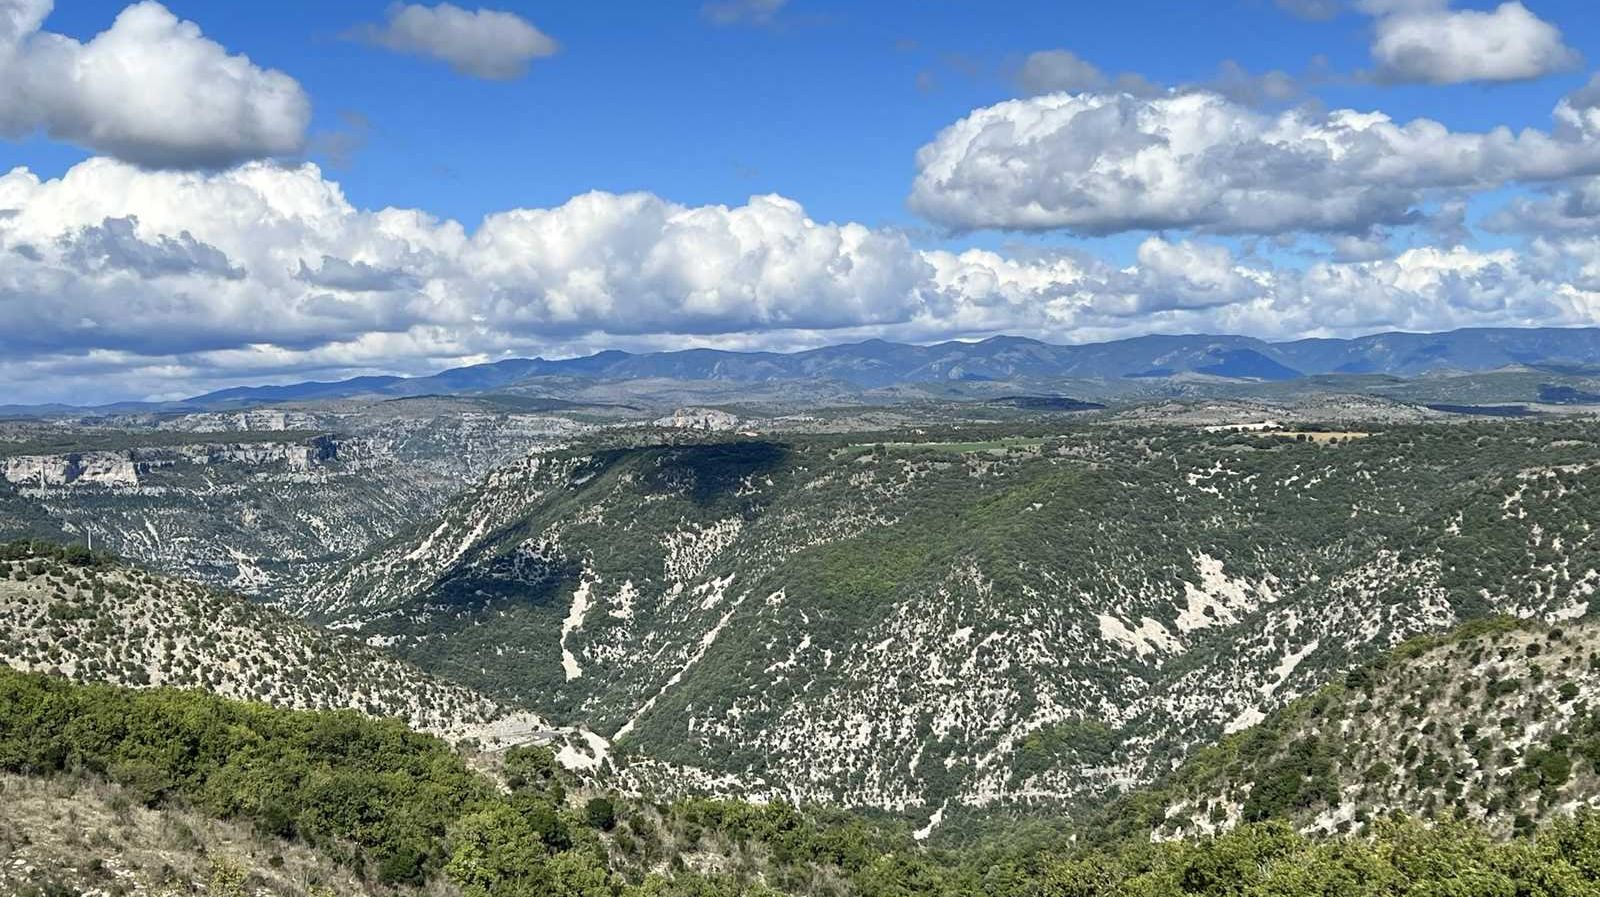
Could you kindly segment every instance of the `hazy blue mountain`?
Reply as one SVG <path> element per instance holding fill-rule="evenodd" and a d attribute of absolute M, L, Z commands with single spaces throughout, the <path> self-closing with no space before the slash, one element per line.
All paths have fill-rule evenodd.
<path fill-rule="evenodd" d="M 1346 373 L 1385 373 L 1411 376 L 1430 373 L 1477 372 L 1519 365 L 1537 367 L 1589 366 L 1600 362 L 1600 330 L 1589 328 L 1475 328 L 1436 334 L 1402 333 L 1382 333 L 1346 340 L 1327 339 L 1298 341 L 1274 345 L 1272 354 L 1289 366 L 1305 372 Z"/>
<path fill-rule="evenodd" d="M 863 390 L 895 385 L 969 381 L 997 381 L 1038 384 L 1069 379 L 1119 380 L 1197 376 L 1245 381 L 1288 381 L 1310 376 L 1372 374 L 1408 377 L 1474 373 L 1521 367 L 1561 373 L 1600 367 L 1600 328 L 1497 328 L 1458 330 L 1445 333 L 1384 333 L 1349 339 L 1308 339 L 1279 343 L 1231 335 L 1154 335 L 1083 345 L 1055 345 L 1015 336 L 921 346 L 870 340 L 791 353 L 729 351 L 700 349 L 638 354 L 612 350 L 574 359 L 514 359 L 453 369 L 425 377 L 369 376 L 340 381 L 230 388 L 174 403 L 121 403 L 104 410 L 187 410 L 337 398 L 472 394 L 493 391 L 542 378 L 607 381 L 648 379 L 764 383 L 826 380 Z M 0 413 L 59 413 L 67 406 L 5 406 Z"/>
<path fill-rule="evenodd" d="M 1195 370 L 1200 373 L 1237 379 L 1278 380 L 1292 380 L 1302 376 L 1301 372 L 1286 366 L 1261 353 L 1251 349 L 1235 349 L 1218 353 L 1216 362 L 1198 366 Z"/>
<path fill-rule="evenodd" d="M 395 376 L 370 376 L 337 381 L 312 381 L 278 386 L 236 387 L 218 391 L 191 398 L 189 402 L 217 405 L 226 404 L 251 404 L 255 403 L 343 397 L 354 395 L 379 393 L 416 380 Z"/>

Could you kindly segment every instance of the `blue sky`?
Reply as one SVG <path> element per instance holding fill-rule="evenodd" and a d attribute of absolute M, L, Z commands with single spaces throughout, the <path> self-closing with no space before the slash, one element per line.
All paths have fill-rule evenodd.
<path fill-rule="evenodd" d="M 1307 21 L 1262 0 L 989 3 L 959 0 L 852 3 L 794 0 L 765 25 L 711 25 L 694 2 L 496 3 L 529 19 L 562 44 L 559 54 L 533 63 L 529 76 L 505 83 L 456 77 L 441 63 L 341 39 L 354 26 L 383 17 L 385 2 L 226 4 L 173 0 L 167 7 L 231 50 L 296 77 L 314 100 L 314 135 L 351 130 L 345 114 L 361 115 L 371 126 L 364 145 L 340 166 L 313 145 L 308 156 L 326 166 L 359 206 L 416 206 L 469 223 L 509 205 L 550 206 L 587 190 L 648 190 L 687 204 L 740 203 L 753 193 L 776 192 L 801 201 L 816 218 L 915 228 L 927 226 L 904 208 L 916 150 L 941 128 L 975 108 L 1017 95 L 1012 74 L 1030 52 L 1065 46 L 1108 71 L 1134 71 L 1168 84 L 1205 80 L 1230 58 L 1252 71 L 1304 71 L 1319 54 L 1336 73 L 1364 69 L 1370 19 L 1352 12 L 1331 21 Z M 1314 93 L 1327 104 L 1382 109 L 1400 120 L 1426 115 L 1461 129 L 1546 126 L 1554 102 L 1589 76 L 1583 68 L 1534 82 L 1407 87 L 1327 85 Z M 86 40 L 103 29 L 124 6 L 121 0 L 77 0 L 57 5 L 48 22 L 50 29 Z M 1546 0 L 1531 7 L 1560 26 L 1571 44 L 1600 48 L 1600 20 L 1582 0 Z M 39 138 L 1 150 L 6 160 L 53 176 L 92 153 Z"/>
<path fill-rule="evenodd" d="M 480 77 L 377 36 L 403 8 L 383 3 L 208 4 L 181 0 L 143 7 L 148 25 L 129 26 L 120 52 L 153 54 L 110 76 L 139 89 L 140 119 L 93 84 L 52 86 L 51 41 L 88 53 L 129 4 L 100 0 L 61 3 L 21 38 L 17 83 L 37 81 L 9 111 L 0 101 L 0 225 L 12 256 L 46 267 L 0 283 L 0 322 L 31 338 L 1 338 L 0 386 L 46 398 L 108 371 L 125 374 L 120 395 L 173 395 L 194 387 L 373 371 L 417 372 L 513 354 L 703 345 L 794 347 L 871 335 L 926 341 L 1012 331 L 1071 342 L 1153 331 L 1236 329 L 1263 337 L 1429 328 L 1468 324 L 1590 323 L 1592 305 L 1582 220 L 1548 219 L 1597 172 L 1586 131 L 1555 133 L 1551 111 L 1579 94 L 1600 60 L 1600 21 L 1578 0 L 1527 0 L 1526 4 L 1443 0 L 1221 0 L 1206 2 L 496 2 L 490 6 L 560 45 L 555 53 L 532 51 L 519 77 Z M 1190 209 L 1184 179 L 1206 176 L 1196 159 L 1260 160 L 1262 145 L 1205 147 L 1137 196 L 1174 190 L 1166 203 L 1116 209 L 1103 194 L 1153 165 L 1130 143 L 1168 126 L 1185 96 L 1215 96 L 1213 112 L 1270 135 L 1275 122 L 1324 124 L 1329 111 L 1382 112 L 1398 125 L 1429 118 L 1485 159 L 1445 179 L 1431 176 L 1426 145 L 1400 134 L 1385 139 L 1393 159 L 1357 172 L 1336 158 L 1302 177 L 1257 183 L 1328 143 L 1317 134 L 1234 188 Z M 603 223 L 619 212 L 566 210 L 586 259 L 633 253 L 637 266 L 590 277 L 596 265 L 559 267 L 549 231 L 516 235 L 485 245 L 460 248 L 438 222 L 397 249 L 394 233 L 361 217 L 384 207 L 456 220 L 473 244 L 488 244 L 484 218 L 514 209 L 561 210 L 572 196 L 643 192 L 671 205 L 644 215 L 630 211 L 626 233 Z M 795 244 L 769 223 L 753 239 L 738 210 L 754 195 L 777 194 L 804 208 L 784 220 L 865 227 L 877 244 L 787 259 Z M 739 247 L 713 272 L 657 274 L 651 253 L 697 251 L 676 243 L 703 206 L 730 206 L 724 236 Z M 264 192 L 259 218 L 163 206 L 182 182 L 219 201 L 244 180 Z M 1076 136 L 1080 111 L 1119 106 L 1151 120 L 1119 135 Z M 318 218 L 265 194 L 338 185 L 345 205 Z M 1099 70 L 1089 79 L 1029 78 L 1035 54 L 1063 54 Z M 175 315 L 183 338 L 163 344 L 158 327 L 115 317 L 131 289 L 133 305 Z M 1445 232 L 1446 210 L 1477 226 L 1519 201 L 1530 207 L 1516 225 Z M 1000 145 L 1035 113 L 1056 116 L 1045 141 Z M 1471 43 L 1476 33 L 1503 31 L 1515 53 L 1489 58 Z M 1485 131 L 1534 129 L 1549 148 L 1479 139 Z M 288 78 L 310 118 L 279 102 L 267 76 Z M 970 120 L 982 137 L 932 146 L 946 127 Z M 279 117 L 224 138 L 240 109 Z M 1236 89 L 1277 71 L 1281 92 L 1246 96 Z M 193 62 L 167 64 L 161 39 L 195 50 Z M 274 216 L 307 214 L 291 239 Z M 44 0 L 0 0 L 37 17 Z M 1394 192 L 1371 179 L 1399 165 Z M 73 191 L 98 184 L 95 202 L 73 202 Z M 319 272 L 366 272 L 371 284 Z"/>

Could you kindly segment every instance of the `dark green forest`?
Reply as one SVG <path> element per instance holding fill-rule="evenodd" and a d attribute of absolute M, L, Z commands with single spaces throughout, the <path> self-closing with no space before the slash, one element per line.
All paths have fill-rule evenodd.
<path fill-rule="evenodd" d="M 1600 816 L 1584 811 L 1505 842 L 1468 823 L 1381 817 L 1347 836 L 1313 838 L 1270 816 L 1214 837 L 1159 843 L 1137 835 L 1107 841 L 1026 828 L 954 851 L 916 846 L 901 827 L 787 805 L 695 800 L 663 805 L 577 788 L 543 747 L 512 749 L 498 768 L 499 782 L 475 770 L 443 742 L 349 712 L 284 711 L 188 691 L 123 689 L 0 670 L 0 769 L 30 775 L 92 777 L 116 783 L 133 799 L 151 806 L 181 806 L 248 823 L 271 836 L 305 841 L 337 858 L 380 889 L 401 890 L 445 880 L 472 897 L 775 894 L 1093 897 L 1101 895 L 1600 895 Z"/>

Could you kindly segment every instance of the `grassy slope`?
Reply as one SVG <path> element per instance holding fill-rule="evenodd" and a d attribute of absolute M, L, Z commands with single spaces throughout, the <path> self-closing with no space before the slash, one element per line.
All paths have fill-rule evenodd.
<path fill-rule="evenodd" d="M 51 778 L 5 774 L 0 776 L 4 807 L 0 814 L 0 893 L 19 895 L 106 893 L 128 895 L 185 894 L 200 886 L 223 892 L 228 881 L 242 878 L 247 886 L 285 897 L 341 897 L 379 893 L 344 867 L 303 843 L 265 835 L 244 823 L 223 821 L 183 807 L 145 807 L 123 787 L 93 778 L 74 776 Z"/>

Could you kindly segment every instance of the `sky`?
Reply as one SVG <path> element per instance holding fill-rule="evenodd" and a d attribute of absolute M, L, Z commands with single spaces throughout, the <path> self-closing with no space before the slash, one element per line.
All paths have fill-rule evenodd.
<path fill-rule="evenodd" d="M 1074 2 L 708 0 L 467 5 L 375 2 L 248 4 L 0 0 L 0 404 L 178 398 L 219 387 L 383 373 L 416 374 L 507 357 L 704 346 L 787 350 L 875 337 L 915 342 L 1019 334 L 1067 344 L 1158 333 L 1228 332 L 1275 339 L 1480 326 L 1600 325 L 1600 21 L 1581 0 L 1253 0 Z"/>

